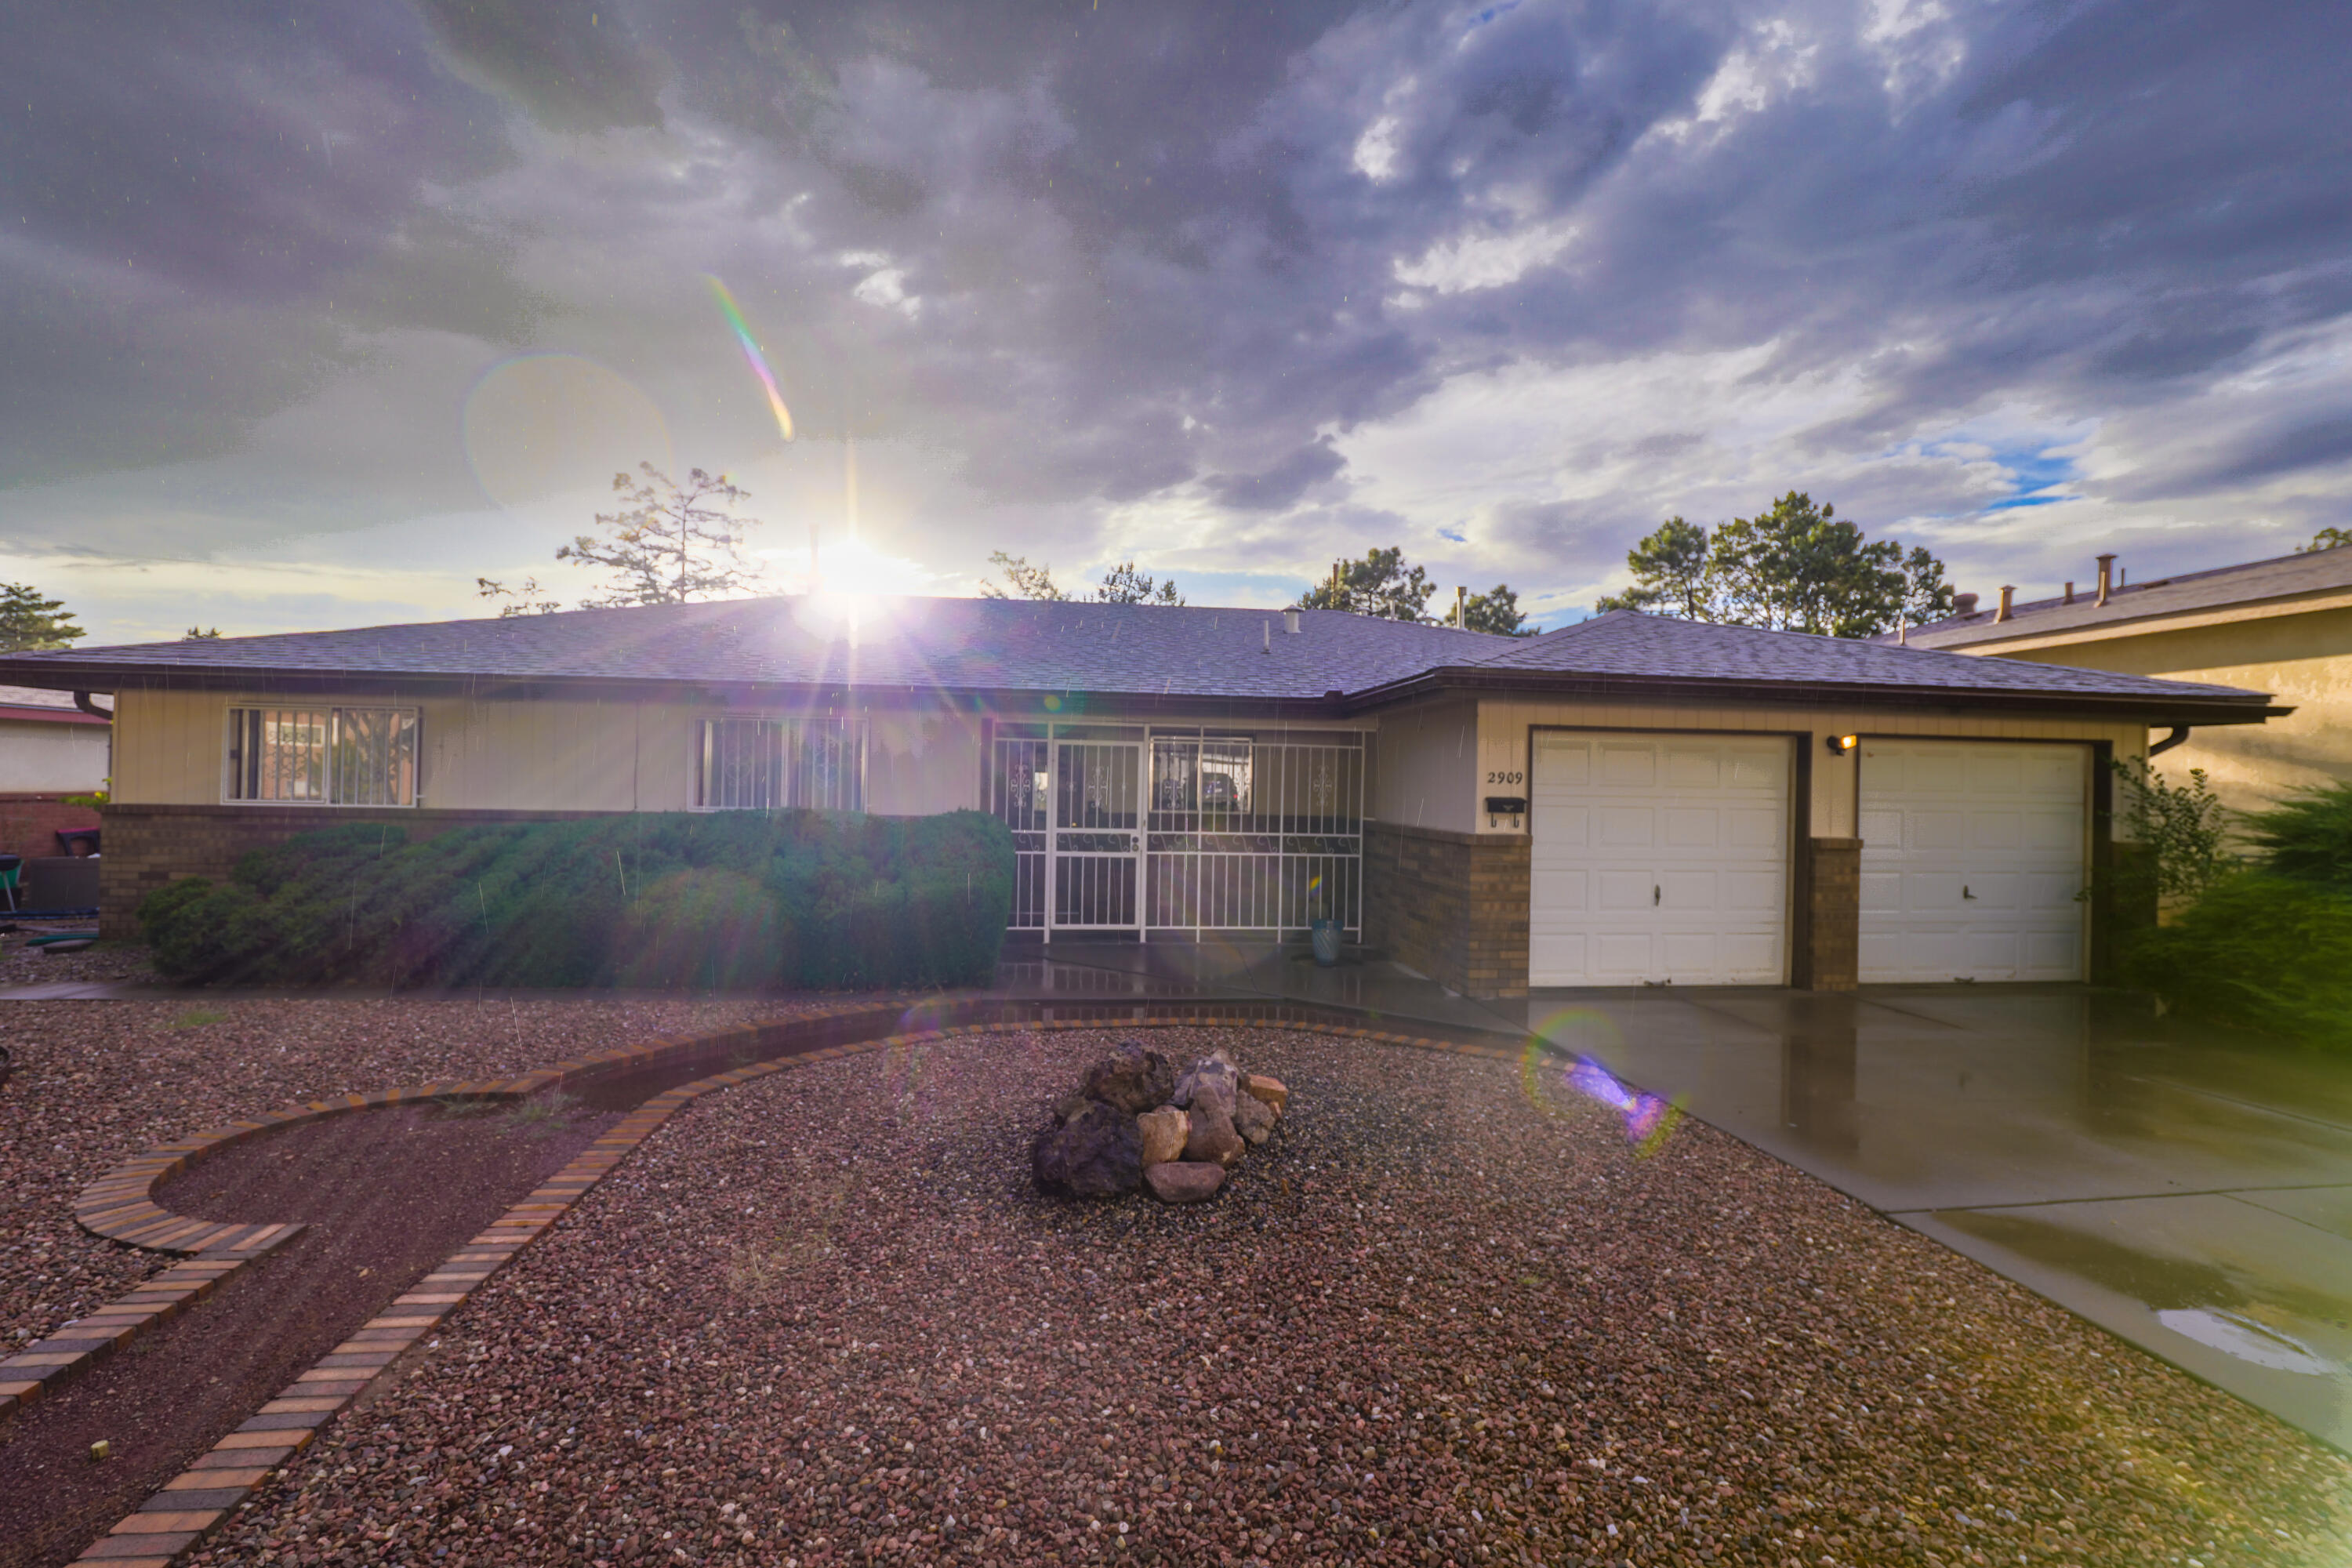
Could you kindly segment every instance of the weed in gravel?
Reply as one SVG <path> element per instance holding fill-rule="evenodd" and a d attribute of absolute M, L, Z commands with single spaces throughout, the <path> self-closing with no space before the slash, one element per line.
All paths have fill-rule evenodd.
<path fill-rule="evenodd" d="M 435 1103 L 442 1116 L 449 1118 L 472 1118 L 495 1114 L 504 1108 L 502 1101 L 483 1097 L 444 1095 L 436 1097 Z"/>
<path fill-rule="evenodd" d="M 581 1110 L 581 1102 L 577 1097 L 560 1091 L 529 1097 L 516 1103 L 509 1113 L 511 1121 L 520 1125 L 545 1133 L 562 1131 Z"/>

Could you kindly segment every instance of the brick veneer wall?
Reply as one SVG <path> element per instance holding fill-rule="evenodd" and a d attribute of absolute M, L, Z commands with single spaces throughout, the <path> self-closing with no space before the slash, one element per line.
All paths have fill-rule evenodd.
<path fill-rule="evenodd" d="M 1817 991 L 1853 991 L 1858 984 L 1861 838 L 1808 838 L 1799 899 L 1795 983 L 1799 987 Z"/>
<path fill-rule="evenodd" d="M 63 852 L 57 834 L 61 831 L 86 830 L 100 826 L 100 814 L 89 807 L 65 805 L 61 795 L 16 793 L 0 794 L 0 853 L 14 853 L 29 858 L 57 856 Z"/>
<path fill-rule="evenodd" d="M 488 823 L 571 819 L 614 814 L 592 812 L 209 806 L 117 805 L 104 810 L 100 886 L 100 931 L 110 939 L 139 936 L 135 910 L 145 895 L 182 877 L 195 876 L 226 880 L 241 857 L 249 850 L 278 843 L 304 832 L 356 822 L 381 823 L 404 829 L 410 841 L 419 841 L 458 826 Z"/>
<path fill-rule="evenodd" d="M 1370 821 L 1365 826 L 1365 942 L 1397 961 L 1462 994 L 1480 997 L 1524 996 L 1528 992 L 1530 878 L 1530 844 L 1526 835 L 1475 835 Z"/>

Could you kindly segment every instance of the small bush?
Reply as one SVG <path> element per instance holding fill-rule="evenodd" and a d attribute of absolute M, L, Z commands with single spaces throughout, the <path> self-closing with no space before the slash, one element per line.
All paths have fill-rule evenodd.
<path fill-rule="evenodd" d="M 2292 1039 L 2352 1049 L 2352 897 L 2263 871 L 2251 871 L 2216 886 L 2169 925 L 2141 933 L 2126 954 L 2125 977 L 2129 984 L 2154 992 L 2184 1014 Z"/>
<path fill-rule="evenodd" d="M 289 984 L 736 986 L 866 988 L 982 984 L 992 977 L 1011 904 L 1014 858 L 1009 831 L 975 811 L 911 820 L 797 811 L 771 814 L 656 814 L 452 829 L 418 844 L 378 825 L 340 825 L 247 855 L 227 885 L 186 879 L 151 894 L 138 910 L 161 973 L 178 980 Z"/>
<path fill-rule="evenodd" d="M 2352 781 L 2308 790 L 2265 812 L 2251 815 L 2245 822 L 2246 836 L 2262 852 L 2264 868 L 2281 877 L 2352 896 Z"/>

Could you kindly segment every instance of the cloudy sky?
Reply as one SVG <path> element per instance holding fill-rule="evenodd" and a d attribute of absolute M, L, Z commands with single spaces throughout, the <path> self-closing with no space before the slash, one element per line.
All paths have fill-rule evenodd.
<path fill-rule="evenodd" d="M 1622 581 L 1625 547 L 1670 512 L 1713 522 L 1803 488 L 1872 531 L 1936 548 L 1963 587 L 2048 591 L 2112 548 L 2139 577 L 2278 553 L 2352 513 L 2352 11 L 2316 3 L 1837 3 L 877 0 L 363 0 L 327 6 L 21 2 L 0 80 L 0 574 L 64 595 L 101 641 L 173 636 L 192 621 L 241 633 L 480 614 L 473 580 L 534 574 L 569 599 L 596 584 L 551 554 L 606 503 L 613 471 L 640 462 L 727 470 L 751 491 L 765 566 L 780 592 L 806 581 L 812 534 L 836 585 L 969 594 L 1000 546 L 1079 579 L 1126 557 L 1178 578 L 1193 602 L 1282 603 L 1339 555 L 1396 542 L 1448 584 L 1508 582 L 1556 625 Z M 795 416 L 787 446 L 708 279 L 732 289 Z"/>

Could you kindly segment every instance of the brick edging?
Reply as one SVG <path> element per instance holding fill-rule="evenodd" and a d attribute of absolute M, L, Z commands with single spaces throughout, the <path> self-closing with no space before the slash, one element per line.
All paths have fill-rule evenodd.
<path fill-rule="evenodd" d="M 1270 1028 L 1315 1033 L 1494 1059 L 1510 1059 L 1518 1050 L 1296 1019 L 1264 1019 L 1197 1013 L 1024 1021 L 1009 1019 L 890 1035 L 747 1064 L 655 1095 L 629 1113 L 583 1152 L 367 1322 L 75 1559 L 115 1568 L 167 1568 L 227 1519 L 264 1481 L 389 1371 L 408 1350 L 457 1310 L 478 1287 L 548 1230 L 677 1111 L 704 1095 L 787 1070 L 929 1041 L 1006 1032 L 1171 1026 Z M 593 1064 L 719 1042 L 755 1027 L 608 1054 L 526 1077 L 561 1082 Z"/>

